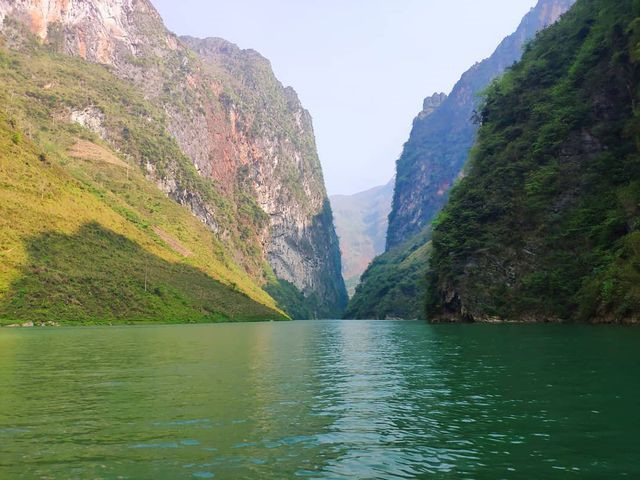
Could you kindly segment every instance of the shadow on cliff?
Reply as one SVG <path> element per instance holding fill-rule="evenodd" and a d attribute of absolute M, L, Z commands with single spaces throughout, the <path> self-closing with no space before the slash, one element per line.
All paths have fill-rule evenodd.
<path fill-rule="evenodd" d="M 309 235 L 297 244 L 303 256 L 308 262 L 307 266 L 314 277 L 312 281 L 313 287 L 304 292 L 291 282 L 280 279 L 276 279 L 265 286 L 265 290 L 276 300 L 279 308 L 286 312 L 291 318 L 300 320 L 317 319 L 340 319 L 347 306 L 348 296 L 342 275 L 341 260 L 338 238 L 336 234 L 333 222 L 333 215 L 329 201 L 325 199 L 322 210 L 312 218 L 312 222 L 310 227 L 305 233 Z"/>
<path fill-rule="evenodd" d="M 169 262 L 144 250 L 140 245 L 95 223 L 87 223 L 72 235 L 53 232 L 47 232 L 26 240 L 27 261 L 21 275 L 11 286 L 4 298 L 0 298 L 0 324 L 30 321 L 91 324 L 109 323 L 155 322 L 172 323 L 281 319 L 276 312 L 252 300 L 244 294 L 211 278 L 204 272 L 189 265 Z"/>
<path fill-rule="evenodd" d="M 328 198 L 325 198 L 322 211 L 313 218 L 314 229 L 322 234 L 321 238 L 330 239 L 325 244 L 325 250 L 320 258 L 324 259 L 327 265 L 327 270 L 325 270 L 325 281 L 327 285 L 324 295 L 326 297 L 331 298 L 331 308 L 326 313 L 330 314 L 328 318 L 341 318 L 347 307 L 349 299 L 342 273 L 342 260 L 340 251 L 339 240 L 335 229 L 332 209 Z"/>

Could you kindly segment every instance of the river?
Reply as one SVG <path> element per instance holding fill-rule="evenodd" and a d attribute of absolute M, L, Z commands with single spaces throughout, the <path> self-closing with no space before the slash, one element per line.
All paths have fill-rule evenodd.
<path fill-rule="evenodd" d="M 495 479 L 640 478 L 640 329 L 602 326 L 522 325 L 478 325 L 434 326 L 419 322 L 381 321 L 315 321 L 303 322 L 94 328 L 0 329 L 0 478 L 5 479 L 319 479 Z"/>

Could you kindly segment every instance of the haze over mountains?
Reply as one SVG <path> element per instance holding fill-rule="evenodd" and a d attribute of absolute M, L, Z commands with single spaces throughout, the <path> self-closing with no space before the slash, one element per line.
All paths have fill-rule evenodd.
<path fill-rule="evenodd" d="M 362 274 L 374 258 L 385 250 L 388 216 L 390 212 L 395 178 L 387 184 L 353 195 L 335 195 L 330 197 L 337 233 L 339 238 L 342 257 L 342 271 L 349 294 L 353 294 Z"/>

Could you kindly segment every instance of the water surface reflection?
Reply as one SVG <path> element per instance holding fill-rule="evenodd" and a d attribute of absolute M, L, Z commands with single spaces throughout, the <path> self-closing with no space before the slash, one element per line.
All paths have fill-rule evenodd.
<path fill-rule="evenodd" d="M 0 478 L 17 479 L 171 479 L 186 478 L 261 479 L 307 478 L 316 479 L 391 479 L 414 478 L 489 479 L 512 478 L 607 478 L 640 476 L 636 438 L 640 425 L 637 409 L 640 330 L 623 328 L 562 326 L 431 326 L 416 322 L 350 322 L 330 321 L 256 324 L 0 331 Z"/>

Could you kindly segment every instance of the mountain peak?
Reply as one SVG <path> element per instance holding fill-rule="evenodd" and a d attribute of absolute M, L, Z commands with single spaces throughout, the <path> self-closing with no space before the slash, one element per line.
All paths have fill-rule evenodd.
<path fill-rule="evenodd" d="M 523 19 L 516 33 L 516 37 L 519 33 L 529 35 L 556 23 L 562 15 L 569 10 L 576 0 L 539 0 L 538 2 Z"/>
<path fill-rule="evenodd" d="M 546 24 L 548 26 L 556 22 L 575 2 L 575 0 L 540 0 L 536 6 L 532 10 L 537 13 L 537 17 L 541 24 Z"/>
<path fill-rule="evenodd" d="M 430 96 L 425 98 L 423 102 L 423 110 L 419 113 L 418 118 L 422 119 L 430 115 L 446 100 L 447 96 L 446 94 L 441 92 L 442 93 L 435 93 Z"/>
<path fill-rule="evenodd" d="M 207 37 L 202 39 L 187 35 L 180 36 L 180 40 L 191 48 L 202 50 L 202 54 L 209 57 L 213 56 L 222 55 L 229 57 L 249 57 L 270 63 L 267 59 L 254 49 L 243 49 L 234 43 L 219 37 Z"/>

